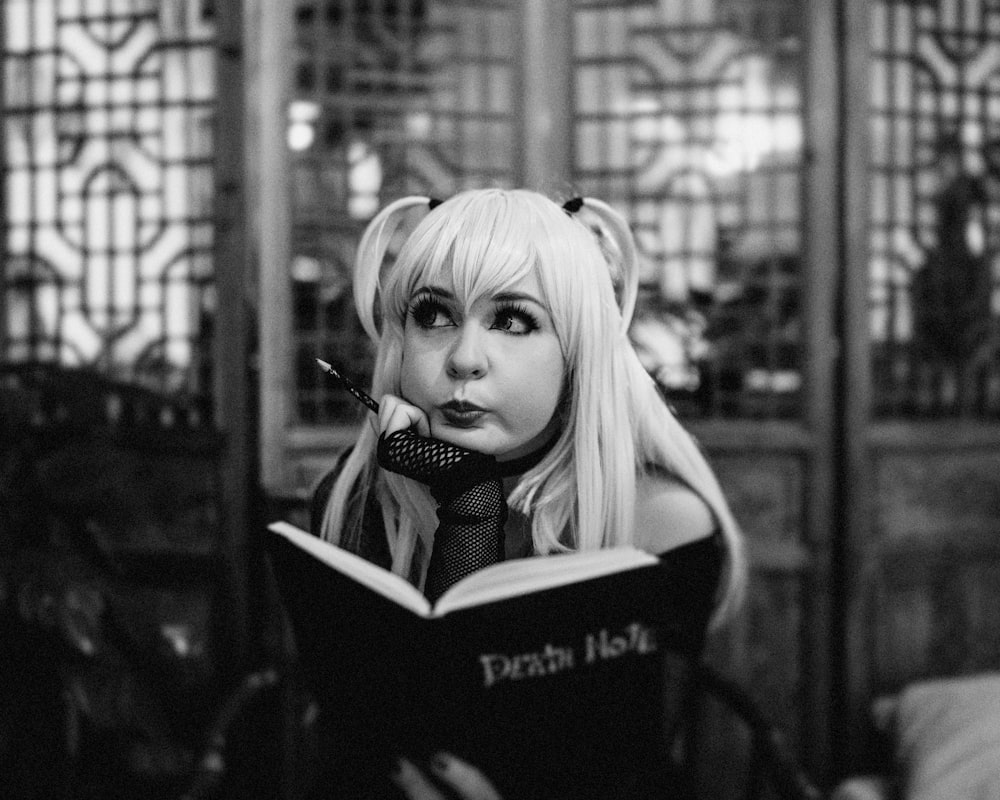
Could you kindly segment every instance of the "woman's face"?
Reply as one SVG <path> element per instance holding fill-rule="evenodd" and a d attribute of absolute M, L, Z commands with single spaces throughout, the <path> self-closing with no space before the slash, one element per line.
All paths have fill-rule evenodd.
<path fill-rule="evenodd" d="M 565 363 L 549 312 L 543 302 L 537 277 L 533 273 L 499 294 L 477 298 L 467 307 L 457 301 L 451 285 L 420 285 L 410 298 L 404 332 L 401 384 L 402 398 L 422 409 L 428 416 L 433 437 L 506 460 L 523 455 L 544 444 L 559 426 L 556 412 L 563 386 Z"/>

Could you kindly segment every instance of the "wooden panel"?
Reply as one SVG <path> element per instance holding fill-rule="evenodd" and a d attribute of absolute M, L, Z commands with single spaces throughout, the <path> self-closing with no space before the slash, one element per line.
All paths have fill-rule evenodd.
<path fill-rule="evenodd" d="M 751 451 L 737 456 L 730 455 L 713 459 L 713 465 L 732 507 L 746 534 L 756 544 L 798 541 L 802 534 L 803 482 L 803 467 L 798 454 L 759 454 Z"/>
<path fill-rule="evenodd" d="M 8 628 L 13 673 L 29 698 L 53 691 L 56 697 L 41 715 L 29 703 L 1 715 L 0 726 L 25 733 L 1 747 L 0 762 L 41 745 L 33 736 L 32 726 L 64 731 L 61 741 L 52 742 L 51 761 L 73 765 L 73 788 L 93 797 L 134 789 L 137 796 L 162 796 L 136 787 L 185 781 L 212 715 L 219 709 L 222 687 L 238 673 L 242 632 L 235 623 L 243 612 L 232 565 L 224 548 L 219 461 L 224 445 L 206 410 L 86 371 L 10 367 L 0 375 L 0 597 L 0 624 Z M 37 675 L 41 663 L 53 682 L 43 687 Z"/>
<path fill-rule="evenodd" d="M 805 454 L 796 450 L 763 452 L 748 448 L 738 453 L 730 451 L 714 455 L 711 460 L 745 536 L 752 569 L 745 610 L 737 621 L 711 638 L 707 659 L 723 671 L 735 676 L 767 710 L 769 717 L 785 729 L 793 746 L 800 750 L 808 749 L 817 710 L 807 694 L 809 621 L 812 611 L 806 599 L 813 574 L 811 557 L 805 543 L 803 509 L 805 502 Z"/>
<path fill-rule="evenodd" d="M 859 589 L 870 597 L 870 616 L 865 616 L 871 648 L 869 669 L 871 692 L 889 690 L 914 677 L 957 673 L 1000 665 L 1000 638 L 996 624 L 996 609 L 1000 608 L 1000 452 L 987 450 L 962 452 L 885 452 L 875 455 L 876 499 L 872 538 L 859 554 L 865 579 Z"/>
<path fill-rule="evenodd" d="M 866 719 L 871 700 L 880 694 L 897 691 L 907 682 L 921 678 L 965 674 L 1000 667 L 1000 629 L 996 623 L 1000 600 L 1000 451 L 978 427 L 912 425 L 877 431 L 871 451 L 871 518 L 868 536 L 856 536 L 848 559 L 850 580 L 847 619 L 851 679 L 848 698 L 852 737 L 847 768 L 855 770 L 866 767 L 866 750 L 871 740 Z"/>
<path fill-rule="evenodd" d="M 875 458 L 876 501 L 874 511 L 875 534 L 879 538 L 917 540 L 944 546 L 950 540 L 957 540 L 977 532 L 1000 532 L 1000 452 L 974 452 L 963 452 L 883 454 Z"/>
<path fill-rule="evenodd" d="M 72 436 L 51 453 L 38 453 L 35 462 L 38 480 L 47 487 L 46 501 L 50 509 L 71 510 L 100 546 L 117 551 L 215 556 L 220 546 L 219 480 L 213 452 L 155 450 L 146 446 L 140 448 L 105 438 Z"/>

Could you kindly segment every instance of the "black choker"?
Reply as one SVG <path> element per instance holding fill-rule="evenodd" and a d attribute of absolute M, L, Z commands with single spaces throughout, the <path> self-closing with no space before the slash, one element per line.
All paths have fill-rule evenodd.
<path fill-rule="evenodd" d="M 548 441 L 539 448 L 525 455 L 506 461 L 498 462 L 499 471 L 501 476 L 506 477 L 522 474 L 537 465 L 551 450 L 562 433 L 557 431 Z"/>

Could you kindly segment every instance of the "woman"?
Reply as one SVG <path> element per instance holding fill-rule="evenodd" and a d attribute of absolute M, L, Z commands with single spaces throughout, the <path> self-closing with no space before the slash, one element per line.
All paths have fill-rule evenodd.
<path fill-rule="evenodd" d="M 365 427 L 351 453 L 317 488 L 313 527 L 324 538 L 386 565 L 435 596 L 463 575 L 496 560 L 633 544 L 656 555 L 686 544 L 705 550 L 705 572 L 692 583 L 713 587 L 706 598 L 719 621 L 737 604 L 745 574 L 740 534 L 713 473 L 696 444 L 676 420 L 641 365 L 627 337 L 639 280 L 636 247 L 624 218 L 594 198 L 560 205 L 532 191 L 489 189 L 463 192 L 440 204 L 423 197 L 406 198 L 389 205 L 370 223 L 359 246 L 354 286 L 357 309 L 366 332 L 378 345 L 372 393 L 381 400 L 377 425 Z M 488 781 L 471 766 L 443 753 L 429 769 L 467 798 L 497 796 Z M 422 769 L 403 759 L 393 779 L 411 798 L 440 797 Z M 386 256 L 416 208 L 427 212 L 390 260 Z"/>

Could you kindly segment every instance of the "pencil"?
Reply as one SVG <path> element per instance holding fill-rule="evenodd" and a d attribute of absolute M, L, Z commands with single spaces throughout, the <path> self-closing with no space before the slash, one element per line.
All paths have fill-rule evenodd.
<path fill-rule="evenodd" d="M 377 402 L 366 393 L 355 385 L 347 378 L 339 372 L 330 364 L 316 357 L 317 362 L 324 371 L 338 379 L 345 389 L 373 412 L 377 414 L 379 411 L 379 406 Z"/>

